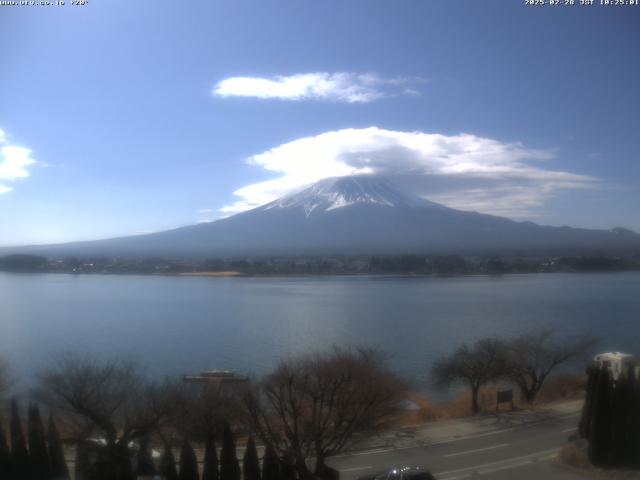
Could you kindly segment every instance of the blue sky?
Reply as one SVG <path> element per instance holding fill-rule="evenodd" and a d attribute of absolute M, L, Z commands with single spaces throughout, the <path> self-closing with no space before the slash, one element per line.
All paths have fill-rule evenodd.
<path fill-rule="evenodd" d="M 322 1 L 146 1 L 90 0 L 87 6 L 0 6 L 0 73 L 0 246 L 91 239 L 153 231 L 214 219 L 252 206 L 325 176 L 372 173 L 393 176 L 403 187 L 447 205 L 551 224 L 604 228 L 623 226 L 639 230 L 640 128 L 640 7 L 528 7 L 518 0 L 472 1 L 380 0 Z"/>

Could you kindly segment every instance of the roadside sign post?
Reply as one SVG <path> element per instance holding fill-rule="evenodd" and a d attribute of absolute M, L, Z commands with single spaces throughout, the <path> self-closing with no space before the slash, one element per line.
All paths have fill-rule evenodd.
<path fill-rule="evenodd" d="M 513 391 L 511 390 L 506 390 L 504 391 L 498 391 L 497 394 L 496 411 L 498 411 L 501 403 L 510 403 L 511 409 L 512 410 L 514 410 L 513 395 Z"/>

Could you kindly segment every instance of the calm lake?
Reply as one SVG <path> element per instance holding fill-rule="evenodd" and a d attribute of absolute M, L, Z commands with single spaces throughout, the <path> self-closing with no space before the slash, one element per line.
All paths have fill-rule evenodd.
<path fill-rule="evenodd" d="M 393 277 L 213 278 L 191 277 L 123 276 L 0 273 L 0 355 L 10 361 L 13 374 L 28 383 L 39 370 L 47 367 L 57 354 L 70 350 L 138 359 L 151 375 L 194 373 L 204 369 L 223 368 L 258 374 L 268 371 L 279 359 L 295 353 L 318 350 L 334 344 L 372 345 L 384 349 L 390 356 L 390 367 L 408 377 L 416 388 L 423 391 L 431 361 L 463 342 L 486 336 L 508 336 L 538 326 L 552 326 L 565 335 L 590 331 L 603 337 L 602 350 L 640 351 L 640 273 L 515 275 L 499 277 L 405 278 Z"/>

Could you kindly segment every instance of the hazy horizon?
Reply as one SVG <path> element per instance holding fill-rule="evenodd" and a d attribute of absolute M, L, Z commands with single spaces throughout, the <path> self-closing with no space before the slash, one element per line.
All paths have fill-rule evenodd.
<path fill-rule="evenodd" d="M 77 243 L 116 239 L 129 236 L 141 236 L 189 227 L 205 223 L 211 223 L 219 221 L 250 210 L 242 210 L 241 212 L 235 212 L 229 215 L 211 220 L 201 221 L 193 223 L 171 227 L 161 230 L 154 231 L 140 232 L 128 235 L 87 239 L 71 240 L 67 242 L 52 243 L 39 243 L 16 245 L 4 245 L 0 244 L 0 248 L 7 247 L 19 247 L 42 246 L 71 243 Z M 289 198 L 298 191 L 305 190 L 319 182 L 315 182 L 312 184 L 306 185 L 301 189 L 296 189 L 280 198 Z M 251 208 L 251 210 L 258 209 L 267 205 L 272 202 L 268 202 Z M 615 228 L 627 228 L 618 224 L 608 229 L 600 229 L 603 230 L 611 230 Z M 543 226 L 549 226 L 542 222 L 533 222 Z M 558 225 L 575 228 L 580 228 L 573 225 Z M 343 178 L 341 177 L 327 177 L 325 180 L 333 178 Z M 366 177 L 376 177 L 371 175 Z M 422 197 L 426 200 L 429 199 Z M 467 210 L 459 210 L 463 211 Z"/>

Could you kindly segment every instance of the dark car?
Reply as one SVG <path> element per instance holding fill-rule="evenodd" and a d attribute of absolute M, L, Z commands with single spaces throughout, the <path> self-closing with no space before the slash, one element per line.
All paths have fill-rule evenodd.
<path fill-rule="evenodd" d="M 436 480 L 434 476 L 429 472 L 418 467 L 411 467 L 405 466 L 403 467 L 394 467 L 388 470 L 365 476 L 359 477 L 358 480 Z"/>

